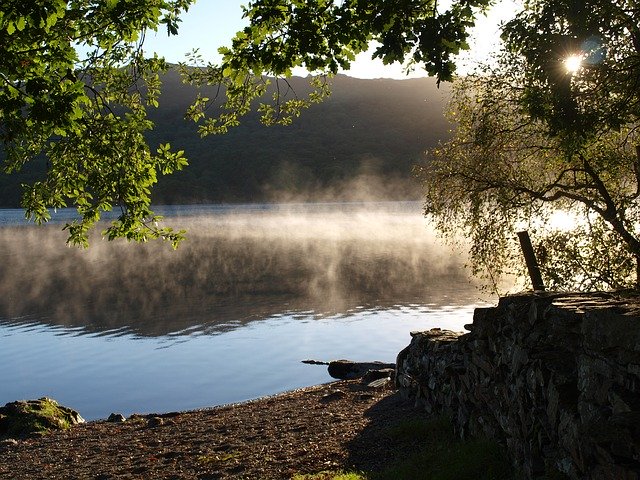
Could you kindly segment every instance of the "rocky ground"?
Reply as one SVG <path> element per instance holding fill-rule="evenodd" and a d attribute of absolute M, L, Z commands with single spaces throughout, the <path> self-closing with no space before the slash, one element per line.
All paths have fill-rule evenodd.
<path fill-rule="evenodd" d="M 389 388 L 370 389 L 357 380 L 347 380 L 298 390 L 249 402 L 204 410 L 156 415 L 132 416 L 124 423 L 91 422 L 45 436 L 18 440 L 4 440 L 0 445 L 0 479 L 91 479 L 98 480 L 121 479 L 287 479 L 296 474 L 345 469 L 369 472 L 378 470 L 405 455 L 417 445 L 398 445 L 398 439 L 391 434 L 392 427 L 408 419 L 422 418 L 427 415 L 401 399 L 396 391 Z"/>

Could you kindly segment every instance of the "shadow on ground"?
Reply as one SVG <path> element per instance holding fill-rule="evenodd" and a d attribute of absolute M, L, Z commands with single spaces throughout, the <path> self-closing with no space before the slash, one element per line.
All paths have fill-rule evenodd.
<path fill-rule="evenodd" d="M 350 455 L 347 463 L 353 470 L 365 472 L 378 472 L 392 464 L 396 463 L 417 452 L 424 446 L 410 438 L 404 442 L 396 432 L 400 427 L 408 422 L 425 421 L 430 418 L 426 411 L 416 408 L 411 401 L 402 399 L 400 392 L 395 392 L 376 403 L 366 411 L 365 416 L 370 419 L 370 424 L 356 437 L 348 445 Z"/>

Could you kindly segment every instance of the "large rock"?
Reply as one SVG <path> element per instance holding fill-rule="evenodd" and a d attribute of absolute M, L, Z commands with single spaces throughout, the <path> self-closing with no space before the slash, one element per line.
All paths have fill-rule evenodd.
<path fill-rule="evenodd" d="M 53 430 L 60 430 L 67 429 L 74 425 L 85 422 L 79 413 L 67 407 L 60 405 L 54 400 L 47 398 L 42 398 L 38 400 L 19 401 L 11 402 L 0 408 L 0 438 L 17 438 L 32 435 L 39 435 L 48 433 Z"/>

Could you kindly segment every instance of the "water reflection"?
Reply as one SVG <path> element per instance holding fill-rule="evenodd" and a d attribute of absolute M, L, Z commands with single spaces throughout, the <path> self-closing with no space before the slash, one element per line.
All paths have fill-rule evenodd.
<path fill-rule="evenodd" d="M 1 342 L 0 405 L 17 399 L 49 396 L 76 409 L 87 419 L 105 418 L 112 412 L 166 412 L 240 401 L 331 380 L 325 368 L 299 363 L 305 358 L 394 361 L 396 354 L 410 342 L 409 331 L 437 327 L 459 330 L 471 319 L 474 306 L 482 300 L 461 269 L 464 258 L 440 247 L 426 227 L 418 204 L 279 206 L 262 205 L 242 208 L 198 207 L 171 210 L 171 225 L 189 228 L 189 240 L 176 252 L 161 243 L 141 245 L 95 240 L 89 251 L 64 247 L 65 236 L 59 224 L 43 228 L 13 225 L 0 228 L 0 336 Z"/>
<path fill-rule="evenodd" d="M 46 228 L 7 226 L 0 229 L 2 267 L 0 271 L 0 322 L 6 325 L 23 325 L 32 322 L 63 326 L 78 332 L 117 335 L 132 333 L 142 336 L 213 334 L 234 330 L 250 322 L 298 311 L 317 317 L 359 315 L 362 309 L 393 309 L 400 305 L 464 305 L 478 301 L 478 292 L 470 285 L 462 268 L 463 259 L 457 254 L 443 251 L 426 228 L 417 204 L 348 205 L 346 210 L 333 205 L 278 208 L 265 206 L 210 212 L 201 207 L 173 211 L 191 215 L 169 219 L 171 225 L 188 227 L 189 239 L 175 252 L 160 242 L 140 245 L 94 239 L 89 250 L 64 248 L 64 235 L 57 225 Z"/>

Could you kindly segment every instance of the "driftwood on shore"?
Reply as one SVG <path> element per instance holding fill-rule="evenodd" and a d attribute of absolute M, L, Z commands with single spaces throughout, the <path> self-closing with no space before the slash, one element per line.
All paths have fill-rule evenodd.
<path fill-rule="evenodd" d="M 389 376 L 389 370 L 395 369 L 395 363 L 385 363 L 377 361 L 371 362 L 356 362 L 342 359 L 327 362 L 312 360 L 304 360 L 302 363 L 317 365 L 328 365 L 328 372 L 331 377 L 342 380 L 359 378 L 364 376 L 369 372 L 373 372 L 380 371 L 382 375 Z"/>

